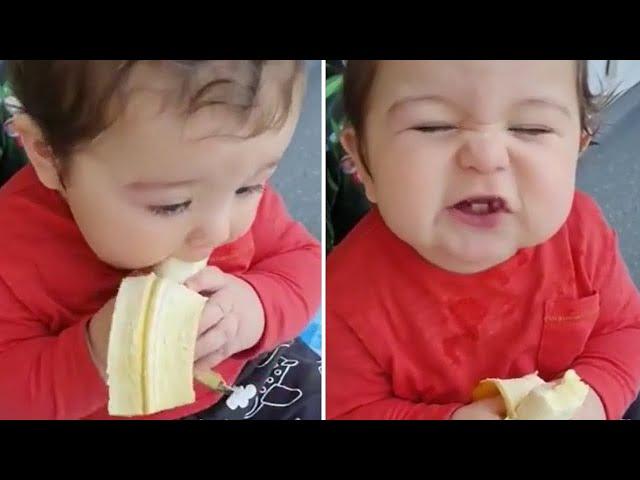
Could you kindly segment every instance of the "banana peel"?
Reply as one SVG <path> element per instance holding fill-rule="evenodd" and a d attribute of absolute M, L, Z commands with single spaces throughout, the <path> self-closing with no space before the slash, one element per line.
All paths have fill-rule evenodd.
<path fill-rule="evenodd" d="M 169 258 L 157 266 L 153 271 L 158 275 L 172 280 L 178 283 L 182 283 L 190 277 L 206 267 L 207 263 L 207 258 L 197 262 L 187 262 L 174 258 Z M 234 391 L 232 387 L 228 385 L 221 375 L 212 371 L 197 371 L 194 376 L 198 381 L 216 392 L 228 394 Z"/>
<path fill-rule="evenodd" d="M 502 396 L 505 404 L 508 419 L 517 417 L 516 409 L 519 403 L 535 388 L 546 383 L 538 376 L 536 372 L 519 378 L 509 379 L 490 378 L 481 381 L 471 394 L 474 401 L 497 396 Z"/>
<path fill-rule="evenodd" d="M 570 419 L 583 404 L 588 392 L 588 387 L 580 378 L 574 370 L 568 370 L 558 384 L 549 384 L 539 377 L 536 372 L 519 378 L 507 379 L 490 378 L 481 381 L 471 394 L 474 401 L 497 396 L 502 396 L 505 404 L 507 415 L 505 419 L 510 420 L 541 420 L 553 420 Z"/>
<path fill-rule="evenodd" d="M 109 391 L 108 411 L 111 415 L 124 416 L 145 415 L 195 402 L 194 378 L 218 392 L 227 393 L 233 391 L 219 374 L 212 372 L 194 372 L 193 364 L 198 326 L 206 298 L 181 284 L 184 280 L 205 266 L 206 261 L 192 264 L 171 259 L 158 267 L 155 272 L 144 276 L 128 277 L 122 280 L 116 299 L 109 342 L 107 365 L 107 383 Z"/>

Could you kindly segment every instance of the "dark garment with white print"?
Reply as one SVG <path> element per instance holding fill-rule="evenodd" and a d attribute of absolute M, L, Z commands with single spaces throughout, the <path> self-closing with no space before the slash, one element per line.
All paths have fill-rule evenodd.
<path fill-rule="evenodd" d="M 299 338 L 293 341 L 281 344 L 273 351 L 262 355 L 247 364 L 240 374 L 234 385 L 239 388 L 237 392 L 221 400 L 209 408 L 184 419 L 200 420 L 321 420 L 321 358 Z"/>

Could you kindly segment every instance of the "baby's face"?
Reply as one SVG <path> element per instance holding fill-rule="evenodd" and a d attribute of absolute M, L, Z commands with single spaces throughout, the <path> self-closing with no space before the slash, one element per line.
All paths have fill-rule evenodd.
<path fill-rule="evenodd" d="M 581 140 L 575 61 L 389 61 L 380 63 L 371 91 L 366 126 L 365 154 L 372 176 L 365 179 L 369 197 L 376 202 L 386 223 L 394 233 L 413 247 L 426 259 L 447 270 L 463 273 L 482 271 L 510 258 L 518 249 L 538 244 L 550 238 L 566 220 L 573 198 L 576 166 Z"/>
<path fill-rule="evenodd" d="M 158 78 L 157 72 L 142 68 L 133 72 L 132 83 L 144 88 L 131 96 L 127 107 L 114 124 L 72 159 L 64 193 L 78 226 L 94 252 L 106 263 L 120 268 L 137 269 L 152 266 L 171 256 L 188 261 L 205 259 L 214 248 L 234 240 L 247 232 L 253 222 L 265 183 L 273 173 L 292 136 L 298 115 L 302 86 L 300 81 L 296 82 L 294 97 L 288 119 L 281 129 L 266 131 L 252 138 L 241 138 L 223 134 L 207 135 L 213 130 L 237 131 L 236 126 L 228 125 L 233 121 L 223 107 L 206 108 L 185 120 L 176 109 L 166 104 L 166 92 L 173 88 L 169 79 Z"/>

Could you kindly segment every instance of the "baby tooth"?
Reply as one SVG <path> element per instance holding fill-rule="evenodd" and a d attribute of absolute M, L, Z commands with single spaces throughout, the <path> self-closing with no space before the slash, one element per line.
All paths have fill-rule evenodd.
<path fill-rule="evenodd" d="M 471 207 L 472 212 L 477 213 L 484 213 L 488 212 L 489 206 L 485 203 L 473 203 L 472 202 Z"/>

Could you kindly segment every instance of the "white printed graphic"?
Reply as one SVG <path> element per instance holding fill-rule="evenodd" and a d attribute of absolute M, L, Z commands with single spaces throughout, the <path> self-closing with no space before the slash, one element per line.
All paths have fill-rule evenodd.
<path fill-rule="evenodd" d="M 234 410 L 239 407 L 239 408 L 243 409 L 247 407 L 251 399 L 256 396 L 257 392 L 256 387 L 251 384 L 245 386 L 240 386 L 235 388 L 233 393 L 226 399 L 226 405 L 229 409 Z"/>
<path fill-rule="evenodd" d="M 251 418 L 257 414 L 264 406 L 268 406 L 276 408 L 283 408 L 288 407 L 300 400 L 304 396 L 301 389 L 288 387 L 284 384 L 285 378 L 289 370 L 299 364 L 299 360 L 291 360 L 284 357 L 280 357 L 272 372 L 272 376 L 268 377 L 266 383 L 268 386 L 261 387 L 259 394 L 255 399 L 254 404 L 250 411 L 244 415 L 245 420 Z"/>
<path fill-rule="evenodd" d="M 269 364 L 275 357 L 278 353 L 281 348 L 289 348 L 292 344 L 292 342 L 287 342 L 289 343 L 285 343 L 281 344 L 273 351 L 271 353 L 264 361 L 257 365 L 257 369 L 265 366 Z"/>
<path fill-rule="evenodd" d="M 301 389 L 286 385 L 286 378 L 289 371 L 299 365 L 300 361 L 281 356 L 281 350 L 292 346 L 293 342 L 280 344 L 268 357 L 258 364 L 257 368 L 271 367 L 271 372 L 258 392 L 254 384 L 249 384 L 242 386 L 235 386 L 236 390 L 226 401 L 226 406 L 232 410 L 249 408 L 243 417 L 249 419 L 255 416 L 263 407 L 286 408 L 299 401 L 304 395 Z M 317 364 L 318 371 L 322 372 L 322 361 L 318 359 Z"/>

